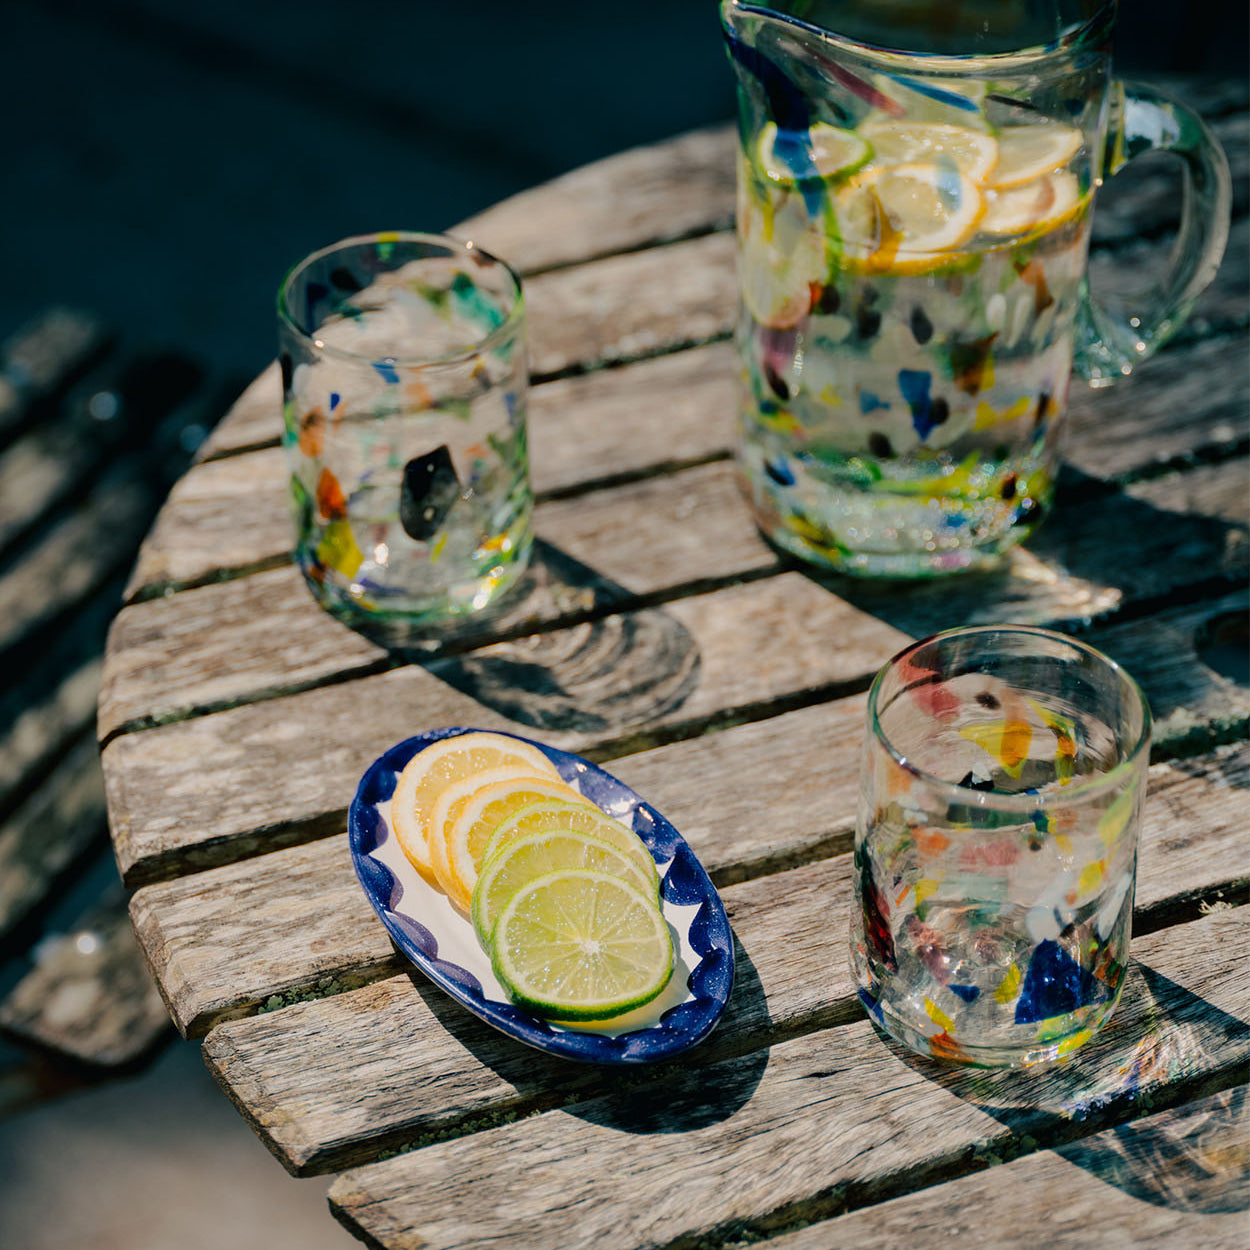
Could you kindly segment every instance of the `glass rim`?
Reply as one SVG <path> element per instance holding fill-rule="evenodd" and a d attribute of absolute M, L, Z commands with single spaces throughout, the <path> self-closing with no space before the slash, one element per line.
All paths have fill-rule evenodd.
<path fill-rule="evenodd" d="M 317 261 L 337 253 L 382 242 L 423 244 L 445 249 L 449 255 L 459 254 L 476 262 L 479 257 L 500 267 L 510 281 L 514 297 L 511 307 L 501 324 L 473 343 L 441 354 L 409 357 L 385 357 L 385 363 L 399 369 L 412 369 L 459 363 L 473 358 L 514 336 L 525 320 L 524 294 L 520 275 L 510 263 L 472 241 L 445 234 L 407 231 L 380 231 L 345 238 L 309 253 L 287 271 L 279 285 L 276 300 L 277 314 L 280 324 L 319 355 L 372 368 L 377 358 L 324 343 L 298 321 L 289 307 L 288 294 L 295 279 L 304 270 Z"/>
<path fill-rule="evenodd" d="M 829 28 L 750 0 L 720 0 L 719 12 L 722 29 L 733 32 L 732 14 L 738 13 L 760 18 L 771 19 L 814 35 L 830 45 L 866 59 L 875 60 L 894 67 L 921 62 L 926 70 L 949 72 L 975 72 L 982 75 L 989 69 L 1001 71 L 1027 67 L 1041 59 L 1072 51 L 1106 35 L 1114 24 L 1119 0 L 1103 0 L 1087 19 L 1068 26 L 1055 41 L 1005 52 L 952 54 L 948 53 L 929 53 L 863 42 L 840 34 Z"/>
<path fill-rule="evenodd" d="M 1038 626 L 989 624 L 950 628 L 914 641 L 890 658 L 877 673 L 867 695 L 867 717 L 870 736 L 904 772 L 947 798 L 968 805 L 1007 811 L 1029 812 L 1048 807 L 1067 806 L 1121 785 L 1125 774 L 1136 770 L 1142 753 L 1149 750 L 1153 718 L 1148 701 L 1137 681 L 1118 663 L 1093 646 L 1066 634 Z M 917 766 L 897 750 L 881 726 L 877 710 L 878 697 L 885 680 L 898 664 L 921 648 L 948 639 L 979 634 L 1009 634 L 1055 641 L 1112 671 L 1137 702 L 1143 719 L 1137 738 L 1114 766 L 1096 777 L 1075 781 L 1048 793 L 1010 793 L 974 789 L 943 778 Z"/>

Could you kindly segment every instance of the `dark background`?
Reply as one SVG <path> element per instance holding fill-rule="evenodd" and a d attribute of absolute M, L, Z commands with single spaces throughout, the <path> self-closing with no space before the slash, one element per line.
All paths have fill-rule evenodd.
<path fill-rule="evenodd" d="M 207 0 L 0 0 L 0 98 L 4 116 L 0 340 L 53 302 L 91 311 L 132 342 L 175 347 L 198 357 L 211 373 L 244 380 L 273 356 L 272 295 L 286 268 L 312 249 L 350 234 L 393 228 L 441 230 L 516 191 L 602 156 L 731 117 L 733 86 L 721 49 L 716 0 L 641 0 L 612 5 L 556 0 L 366 0 Z M 1122 0 L 1116 62 L 1124 75 L 1170 71 L 1247 72 L 1246 0 Z"/>

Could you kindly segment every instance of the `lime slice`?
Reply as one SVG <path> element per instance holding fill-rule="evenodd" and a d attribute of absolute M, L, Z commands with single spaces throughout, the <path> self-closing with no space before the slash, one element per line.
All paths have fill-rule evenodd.
<path fill-rule="evenodd" d="M 512 840 L 532 834 L 554 830 L 569 830 L 590 835 L 606 843 L 633 860 L 644 877 L 654 883 L 653 893 L 658 889 L 654 858 L 648 848 L 633 831 L 584 800 L 570 801 L 552 798 L 526 806 L 499 824 L 482 854 L 480 871 L 491 862 L 496 854 Z"/>
<path fill-rule="evenodd" d="M 560 780 L 557 770 L 536 746 L 507 736 L 486 731 L 473 731 L 436 741 L 415 754 L 399 775 L 391 802 L 391 822 L 396 838 L 407 857 L 421 875 L 433 884 L 436 880 L 428 844 L 428 825 L 436 802 L 447 787 L 490 769 L 505 765 L 520 765 L 532 774 Z"/>
<path fill-rule="evenodd" d="M 914 162 L 895 166 L 871 167 L 857 175 L 838 197 L 836 212 L 846 254 L 882 271 L 930 267 L 933 263 L 947 258 L 943 255 L 971 238 L 984 211 L 983 197 L 974 182 L 954 166 L 944 163 Z"/>
<path fill-rule="evenodd" d="M 571 1021 L 605 1019 L 649 1002 L 661 993 L 671 976 L 674 957 L 669 929 L 654 901 L 626 881 L 598 872 L 571 868 L 543 876 L 518 889 L 496 919 L 490 946 L 493 969 L 501 984 L 518 1005 L 542 1016 Z"/>
<path fill-rule="evenodd" d="M 816 177 L 825 180 L 847 175 L 864 165 L 871 155 L 871 147 L 860 134 L 818 122 L 805 132 L 792 132 L 796 141 L 777 152 L 779 130 L 775 123 L 767 122 L 761 130 L 758 143 L 759 165 L 765 176 L 774 182 L 792 187 L 810 180 L 814 176 L 803 168 L 808 149 Z"/>
<path fill-rule="evenodd" d="M 1073 213 L 1080 200 L 1077 178 L 1068 170 L 1060 170 L 1019 186 L 985 192 L 986 211 L 979 224 L 981 232 L 1001 236 L 1012 236 L 1053 228 Z"/>
<path fill-rule="evenodd" d="M 501 909 L 519 888 L 538 878 L 563 869 L 587 869 L 628 881 L 652 901 L 656 900 L 657 880 L 653 867 L 647 874 L 637 861 L 596 837 L 575 831 L 554 829 L 511 840 L 493 857 L 478 877 L 472 896 L 471 918 L 478 936 L 484 946 L 489 943 L 494 923 Z"/>
<path fill-rule="evenodd" d="M 1083 140 L 1081 132 L 1076 128 L 1055 122 L 1045 122 L 1031 125 L 1004 128 L 998 132 L 998 159 L 991 176 L 989 185 L 996 189 L 1015 187 L 1030 182 L 1064 166 L 1081 147 Z"/>
<path fill-rule="evenodd" d="M 965 127 L 946 123 L 907 121 L 876 121 L 863 124 L 860 132 L 873 147 L 873 167 L 906 164 L 919 161 L 932 162 L 946 161 L 951 163 L 966 177 L 976 183 L 984 182 L 999 158 L 998 145 L 993 137 Z"/>

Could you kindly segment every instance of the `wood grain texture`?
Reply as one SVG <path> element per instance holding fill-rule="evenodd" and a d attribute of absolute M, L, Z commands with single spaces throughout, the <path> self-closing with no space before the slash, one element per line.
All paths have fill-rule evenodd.
<path fill-rule="evenodd" d="M 1187 487 L 1184 474 L 1133 492 L 1090 496 L 1069 485 L 1060 495 L 1055 514 L 1027 547 L 1013 553 L 987 598 L 981 578 L 908 587 L 829 582 L 837 592 L 879 616 L 905 613 L 908 631 L 918 636 L 960 621 L 1012 619 L 1047 624 L 1088 620 L 1216 578 L 1243 583 L 1247 575 L 1245 519 L 1233 506 L 1244 486 L 1244 463 L 1203 469 L 1200 484 Z M 99 730 L 102 740 L 126 726 L 156 723 L 386 665 L 385 651 L 346 629 L 316 607 L 293 566 L 129 605 L 114 622 L 100 705 Z M 539 505 L 534 522 L 541 541 L 531 571 L 483 629 L 514 634 L 705 584 L 757 575 L 779 566 L 778 558 L 758 536 L 729 462 L 713 463 Z M 174 548 L 159 526 L 153 542 L 186 555 L 228 559 L 231 545 L 184 494 L 178 511 L 189 538 Z M 230 492 L 217 497 L 211 512 L 241 537 L 239 488 L 250 475 L 229 479 L 230 466 L 255 466 L 268 452 L 203 465 L 183 482 L 209 483 L 209 474 L 225 473 Z M 1115 544 L 1090 544 L 1090 534 L 1121 534 L 1134 533 L 1137 559 L 1126 566 Z"/>
<path fill-rule="evenodd" d="M 343 902 L 344 854 L 337 846 L 314 857 L 301 847 L 300 889 L 282 891 L 296 853 L 284 851 L 260 884 L 241 885 L 237 867 L 205 875 L 197 889 L 187 880 L 139 890 L 132 911 L 149 956 L 165 984 L 179 987 L 174 1006 L 182 1027 L 195 1034 L 215 1021 L 205 1053 L 219 1080 L 278 1157 L 293 1171 L 321 1170 L 375 1155 L 389 1143 L 457 1131 L 485 1117 L 497 1119 L 568 1100 L 589 1085 L 569 1064 L 542 1060 L 478 1024 L 410 969 L 380 984 L 249 1021 L 220 1023 L 265 999 L 287 1001 L 325 988 L 367 961 L 345 955 L 340 969 L 326 963 L 325 950 L 361 946 L 330 934 L 361 914 L 361 900 Z M 703 1063 L 860 1013 L 844 955 L 852 857 L 842 854 L 773 876 L 721 888 L 740 951 L 741 981 L 730 1010 L 712 1038 L 691 1061 Z M 1250 750 L 1228 748 L 1192 765 L 1196 773 L 1165 764 L 1152 767 L 1140 851 L 1137 920 L 1168 913 L 1187 898 L 1218 892 L 1245 901 L 1246 865 L 1237 866 Z M 739 829 L 745 857 L 765 838 L 765 832 L 749 825 Z M 422 1064 L 416 1071 L 395 1056 L 420 1037 Z M 850 833 L 854 796 L 847 793 L 833 823 Z M 250 970 L 252 1002 L 227 1000 L 247 982 L 237 972 L 242 964 Z M 266 919 L 241 922 L 231 902 L 241 888 L 250 902 L 245 914 Z M 221 935 L 204 951 L 202 934 Z M 302 948 L 304 964 L 292 981 Z M 823 849 L 812 838 L 809 854 Z M 390 970 L 374 956 L 376 970 Z M 697 833 L 690 842 L 702 854 Z"/>
<path fill-rule="evenodd" d="M 900 1246 L 943 1242 L 1006 1250 L 1049 1246 L 1057 1250 L 1095 1245 L 1113 1250 L 1171 1249 L 1180 1243 L 1209 1250 L 1244 1250 L 1250 1217 L 1249 1089 L 1243 1085 L 997 1166 L 942 1184 L 771 1239 L 768 1250 L 826 1250 L 834 1246 L 854 1246 L 858 1250 L 892 1250 Z"/>
<path fill-rule="evenodd" d="M 713 346 L 535 388 L 532 419 L 535 489 L 565 493 L 590 483 L 664 469 L 672 463 L 728 455 L 732 444 L 734 365 L 728 344 Z M 1235 447 L 1244 426 L 1239 367 L 1247 352 L 1242 336 L 1173 345 L 1122 383 L 1100 392 L 1073 386 L 1066 458 L 1082 474 L 1104 479 L 1130 478 L 1152 470 L 1158 463 Z M 197 465 L 176 484 L 141 549 L 125 595 L 130 599 L 287 561 L 292 545 L 285 459 L 278 447 Z M 1058 520 L 1066 506 L 1060 498 Z"/>
<path fill-rule="evenodd" d="M 737 586 L 508 643 L 495 644 L 468 654 L 241 707 L 114 739 L 104 749 L 114 845 L 126 882 L 136 884 L 335 831 L 362 771 L 385 748 L 419 730 L 453 724 L 512 729 L 573 750 L 629 739 L 644 724 L 650 735 L 783 699 L 801 698 L 830 683 L 858 685 L 907 640 L 900 632 L 864 614 L 795 572 L 761 582 Z M 160 792 L 159 806 L 145 799 Z"/>
<path fill-rule="evenodd" d="M 657 735 L 688 736 L 713 722 L 742 719 L 866 686 L 871 674 L 909 638 L 888 620 L 901 614 L 874 603 L 887 619 L 877 618 L 796 572 L 589 622 L 581 626 L 488 646 L 476 651 L 240 707 L 116 738 L 103 751 L 115 851 L 128 884 L 139 884 L 335 832 L 362 770 L 387 747 L 417 731 L 448 724 L 510 729 L 567 749 L 621 755 L 648 745 Z M 1213 673 L 1197 658 L 1196 637 L 1204 622 L 1245 602 L 1238 598 L 1179 610 L 1089 635 L 1140 678 L 1156 712 L 1156 742 L 1182 740 L 1214 723 L 1230 732 L 1250 715 L 1250 691 Z"/>
<path fill-rule="evenodd" d="M 1234 912 L 1165 930 L 1135 943 L 1136 963 L 1113 1023 L 1072 1062 L 1049 1073 L 951 1073 L 886 1045 L 865 1021 L 779 1043 L 751 1063 L 738 1058 L 428 1147 L 340 1175 L 329 1198 L 341 1220 L 390 1250 L 481 1245 L 495 1238 L 517 1247 L 575 1244 L 609 1250 L 719 1239 L 855 1206 L 973 1167 L 977 1153 L 1009 1157 L 1026 1135 L 1041 1145 L 1080 1125 L 1098 1129 L 1187 1086 L 1195 1096 L 1235 1081 L 1250 1056 L 1250 1030 L 1238 1017 L 1250 1012 L 1250 990 L 1241 971 L 1250 938 L 1244 919 Z M 1159 1052 L 1161 1045 L 1184 1062 L 1189 1079 L 1182 1085 Z"/>
<path fill-rule="evenodd" d="M 514 263 L 524 274 L 732 226 L 735 202 L 734 132 L 725 126 L 685 134 L 673 140 L 628 151 L 587 166 L 511 198 L 458 225 L 453 232 L 476 241 Z"/>

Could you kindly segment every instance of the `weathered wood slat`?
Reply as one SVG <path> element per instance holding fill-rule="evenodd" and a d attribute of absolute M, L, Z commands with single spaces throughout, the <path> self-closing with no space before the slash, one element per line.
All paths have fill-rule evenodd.
<path fill-rule="evenodd" d="M 1244 507 L 1241 527 L 1230 528 L 1245 472 L 1240 461 L 1204 471 L 1200 488 L 1189 489 L 1179 474 L 1134 494 L 1060 500 L 1056 514 L 1026 550 L 1014 553 L 988 602 L 980 580 L 899 587 L 845 582 L 831 584 L 843 597 L 918 634 L 945 627 L 953 620 L 1010 620 L 1052 623 L 1092 619 L 1214 577 L 1244 583 L 1247 563 Z M 175 719 L 272 692 L 297 690 L 332 677 L 375 671 L 389 664 L 384 650 L 343 627 L 318 609 L 290 566 L 129 606 L 115 619 L 98 727 L 102 740 L 125 728 Z M 529 575 L 489 627 L 507 633 L 529 631 L 699 585 L 758 575 L 778 566 L 778 559 L 755 532 L 729 463 L 714 463 L 539 507 L 535 526 L 544 540 Z M 1126 573 L 1115 545 L 1089 543 L 1090 534 L 1140 533 L 1138 557 Z M 1190 515 L 1168 515 L 1166 529 L 1154 522 L 1180 508 Z"/>
<path fill-rule="evenodd" d="M 716 1241 L 873 1202 L 976 1167 L 977 1155 L 1011 1156 L 1027 1136 L 1041 1146 L 1130 1116 L 1155 1098 L 1197 1097 L 1234 1082 L 1250 1056 L 1250 1031 L 1237 1017 L 1250 1009 L 1250 990 L 1241 971 L 1250 932 L 1235 912 L 1168 929 L 1139 941 L 1124 998 L 1110 1028 L 1069 1063 L 1049 1073 L 950 1073 L 886 1045 L 865 1020 L 783 1042 L 749 1062 L 739 1058 L 639 1087 L 622 1084 L 615 1094 L 434 1145 L 343 1174 L 330 1189 L 331 1205 L 348 1226 L 391 1250 L 467 1247 L 499 1240 L 513 1247 L 544 1247 L 573 1240 L 605 1250 Z"/>
<path fill-rule="evenodd" d="M 32 970 L 24 976 L 0 1004 L 0 1030 L 17 1041 L 103 1069 L 130 1066 L 143 1059 L 170 1029 L 170 1019 L 134 937 L 123 900 L 89 913 L 71 932 L 40 943 Z"/>
<path fill-rule="evenodd" d="M 905 636 L 845 603 L 796 572 L 762 582 L 737 586 L 535 637 L 343 684 L 264 702 L 114 739 L 105 748 L 114 844 L 128 884 L 236 857 L 243 836 L 253 853 L 310 836 L 300 825 L 310 818 L 322 833 L 332 832 L 364 767 L 393 742 L 435 724 L 474 724 L 540 734 L 553 744 L 582 750 L 629 735 L 644 723 L 650 732 L 691 722 L 700 724 L 734 709 L 798 697 L 830 684 L 863 684 L 867 676 L 906 641 Z M 291 733 L 303 733 L 297 761 L 289 761 Z M 141 796 L 159 792 L 164 796 L 158 813 Z M 307 769 L 312 788 L 297 799 Z M 343 734 L 344 715 L 353 727 Z"/>
<path fill-rule="evenodd" d="M 52 884 L 97 842 L 103 842 L 106 828 L 105 798 L 96 743 L 88 736 L 72 746 L 39 786 L 0 826 L 0 937 L 7 935 L 44 901 Z"/>
<path fill-rule="evenodd" d="M 273 1152 L 294 1172 L 334 1168 L 374 1156 L 396 1143 L 463 1131 L 467 1122 L 507 1118 L 612 1087 L 613 1077 L 588 1078 L 582 1069 L 533 1055 L 476 1023 L 412 971 L 367 988 L 213 1028 L 204 1047 L 211 1068 Z M 860 1013 L 845 956 L 851 864 L 847 853 L 772 877 L 725 887 L 723 893 L 747 978 L 714 1036 L 688 1061 L 701 1065 Z M 282 963 L 289 975 L 294 916 L 321 915 L 330 905 L 359 921 L 361 909 L 338 885 L 345 873 L 346 850 L 326 848 L 321 857 L 324 891 L 290 904 L 234 879 L 215 881 L 195 896 L 190 883 L 148 888 L 136 895 L 135 922 L 165 985 L 204 989 L 239 985 L 218 953 L 201 954 L 195 936 L 220 931 L 222 947 L 245 945 L 255 951 L 247 966 Z M 1245 783 L 1250 753 L 1226 754 L 1199 778 L 1186 777 L 1171 766 L 1154 766 L 1142 832 L 1137 923 L 1175 909 L 1181 880 L 1192 890 L 1245 895 L 1245 873 L 1236 887 L 1222 874 L 1239 848 L 1240 800 L 1233 787 Z M 270 987 L 269 1002 L 284 1002 L 346 984 L 323 955 L 347 924 L 340 915 L 300 939 L 308 948 L 302 984 Z M 245 933 L 223 903 L 240 890 L 254 903 L 248 914 L 265 914 L 264 933 Z M 422 1056 L 418 1067 L 399 1059 L 419 1037 Z M 384 969 L 382 942 L 371 942 L 373 970 Z M 850 829 L 853 795 L 837 816 Z M 350 944 L 361 950 L 366 935 L 353 932 Z M 195 999 L 189 994 L 177 1003 L 183 1010 Z"/>
<path fill-rule="evenodd" d="M 81 507 L 62 519 L 19 556 L 0 580 L 0 651 L 19 646 L 74 608 L 111 578 L 122 574 L 157 504 L 153 488 L 140 474 L 127 472 L 101 482 Z"/>
<path fill-rule="evenodd" d="M 539 491 L 562 491 L 607 477 L 655 471 L 673 459 L 728 455 L 733 439 L 733 360 L 728 344 L 718 345 L 534 389 L 534 482 Z M 1234 448 L 1245 433 L 1240 367 L 1247 351 L 1242 335 L 1174 346 L 1110 390 L 1073 389 L 1065 456 L 1079 472 L 1102 479 L 1129 477 L 1188 454 Z M 231 571 L 270 566 L 288 559 L 292 543 L 284 457 L 274 447 L 196 466 L 176 484 L 142 548 L 126 593 L 128 600 L 166 588 L 215 580 Z M 640 405 L 648 411 L 645 419 L 633 413 Z"/>
<path fill-rule="evenodd" d="M 731 346 L 720 344 L 536 386 L 531 393 L 529 418 L 533 485 L 539 496 L 568 490 L 599 479 L 628 478 L 676 464 L 694 462 L 726 453 L 732 438 L 735 370 Z M 288 559 L 292 543 L 285 460 L 280 448 L 269 447 L 224 462 L 214 461 L 196 467 L 177 483 L 141 551 L 127 590 L 127 598 L 171 584 L 179 585 L 211 579 L 220 572 Z M 262 391 L 276 439 L 280 424 L 277 370 L 269 370 L 244 394 L 226 424 L 243 408 L 245 415 L 261 405 Z"/>
<path fill-rule="evenodd" d="M 891 1250 L 902 1245 L 959 1244 L 1012 1248 L 1099 1245 L 1168 1250 L 1180 1243 L 1209 1250 L 1243 1250 L 1246 1243 L 1250 1166 L 1246 1148 L 1250 1091 L 1243 1085 L 1004 1164 L 963 1177 L 770 1239 L 769 1250 L 826 1250 L 834 1246 L 854 1246 L 858 1250 Z"/>
<path fill-rule="evenodd" d="M 78 311 L 66 308 L 53 308 L 17 332 L 0 347 L 0 436 L 6 435 L 27 419 L 33 405 L 60 390 L 95 359 L 106 346 L 107 337 L 101 325 L 94 319 Z"/>
<path fill-rule="evenodd" d="M 729 125 L 693 132 L 664 143 L 631 150 L 581 168 L 541 186 L 512 197 L 457 226 L 453 233 L 472 239 L 514 263 L 525 274 L 732 226 L 735 203 L 734 131 Z"/>
<path fill-rule="evenodd" d="M 57 685 L 46 691 L 43 702 L 27 704 L 17 711 L 0 741 L 0 811 L 7 811 L 20 800 L 32 777 L 47 771 L 53 760 L 90 727 L 95 716 L 102 660 L 97 656 L 61 674 Z"/>
<path fill-rule="evenodd" d="M 543 543 L 511 602 L 490 620 L 491 630 L 507 633 L 572 618 L 703 580 L 717 581 L 775 568 L 779 561 L 761 539 L 741 502 L 731 468 L 722 463 L 694 467 L 680 474 L 632 483 L 571 501 L 553 500 L 538 507 L 534 526 Z M 330 675 L 384 664 L 386 651 L 344 628 L 316 606 L 297 571 L 291 566 L 238 581 L 199 588 L 124 608 L 113 625 L 108 671 L 101 698 L 99 728 L 102 739 L 142 713 L 153 719 L 178 711 L 177 691 L 194 689 L 202 708 L 237 700 L 243 693 L 288 688 Z M 153 695 L 159 689 L 168 691 L 164 709 Z M 207 466 L 227 468 L 234 460 Z"/>
<path fill-rule="evenodd" d="M 864 686 L 878 666 L 908 640 L 893 624 L 863 612 L 796 572 L 603 619 L 580 626 L 322 688 L 115 738 L 104 749 L 114 843 L 126 882 L 138 884 L 334 832 L 363 768 L 393 742 L 436 725 L 469 724 L 539 735 L 567 749 L 622 755 L 664 734 L 676 738 L 724 718 L 756 719 L 752 709 L 816 701 L 820 693 Z M 1209 617 L 1243 600 L 1191 608 L 1094 634 L 1143 681 L 1160 721 L 1158 742 L 1212 723 L 1231 728 L 1244 722 L 1250 693 L 1218 679 L 1195 656 L 1195 633 Z M 874 602 L 873 610 L 913 628 L 906 609 Z M 303 746 L 294 756 L 288 740 L 302 725 Z M 155 792 L 163 797 L 158 807 L 142 799 Z"/>

